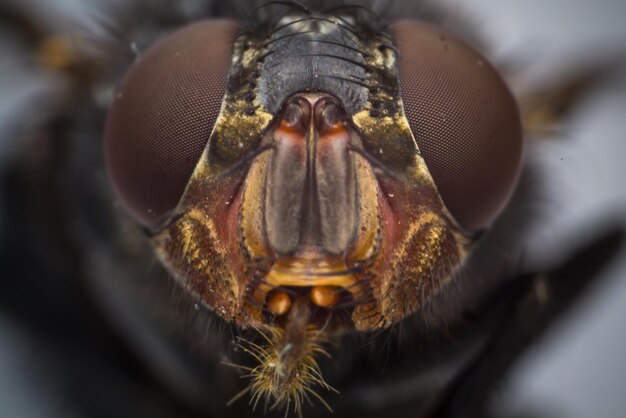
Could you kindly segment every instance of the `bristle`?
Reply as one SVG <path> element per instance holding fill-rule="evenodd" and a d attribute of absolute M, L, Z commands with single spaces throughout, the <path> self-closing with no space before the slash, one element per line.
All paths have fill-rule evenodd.
<path fill-rule="evenodd" d="M 269 336 L 262 331 L 258 331 L 268 344 L 260 345 L 248 340 L 239 339 L 237 346 L 257 361 L 258 365 L 252 368 L 229 363 L 224 363 L 248 372 L 245 376 L 250 379 L 249 386 L 235 396 L 229 403 L 229 405 L 249 392 L 251 396 L 249 402 L 254 410 L 261 401 L 271 410 L 284 407 L 286 417 L 292 410 L 297 416 L 302 417 L 302 407 L 305 400 L 310 403 L 312 398 L 316 399 L 330 411 L 333 411 L 328 404 L 314 388 L 320 387 L 328 391 L 338 392 L 325 382 L 316 359 L 318 355 L 330 356 L 323 346 L 326 341 L 324 335 L 319 329 L 311 328 L 307 329 L 305 337 L 299 347 L 295 347 L 292 343 L 286 340 L 284 331 L 277 328 L 268 329 Z"/>

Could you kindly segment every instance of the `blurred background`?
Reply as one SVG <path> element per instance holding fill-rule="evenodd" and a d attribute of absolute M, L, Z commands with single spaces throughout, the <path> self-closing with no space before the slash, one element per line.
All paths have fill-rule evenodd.
<path fill-rule="evenodd" d="M 549 192 L 542 202 L 524 248 L 529 259 L 547 263 L 574 246 L 578 237 L 582 240 L 595 227 L 619 218 L 626 220 L 626 2 L 622 0 L 508 0 L 447 0 L 446 4 L 475 21 L 493 48 L 492 57 L 519 67 L 521 82 L 538 85 L 602 62 L 610 63 L 612 69 L 581 101 L 552 140 L 543 140 L 532 153 L 540 168 L 541 180 Z M 499 392 L 493 404 L 498 416 L 509 417 L 543 417 L 606 418 L 626 416 L 626 253 L 622 253 L 582 300 L 516 366 L 513 374 Z M 55 392 L 52 370 L 63 372 L 59 365 L 45 364 L 45 350 L 20 329 L 20 323 L 4 316 L 0 308 L 0 417 L 23 417 L 27 418 L 71 416 Z M 0 25 L 0 166 L 8 162 L 19 147 L 17 132 L 24 122 L 34 126 L 45 111 L 56 103 L 47 99 L 63 87 L 52 75 L 32 69 L 11 39 L 10 31 Z M 108 9 L 124 7 L 124 0 L 23 0 L 19 2 L 61 25 L 81 25 L 80 30 L 99 32 Z"/>
<path fill-rule="evenodd" d="M 584 237 L 587 227 L 616 215 L 624 219 L 626 214 L 626 52 L 626 2 L 619 0 L 605 0 L 592 3 L 579 0 L 519 1 L 474 0 L 462 4 L 481 19 L 487 38 L 495 42 L 496 51 L 504 57 L 512 55 L 522 63 L 530 63 L 529 71 L 537 82 L 554 76 L 555 66 L 564 72 L 612 57 L 621 58 L 621 64 L 580 102 L 555 140 L 541 145 L 538 153 L 543 181 L 548 182 L 549 198 L 525 248 L 537 257 L 550 257 L 567 247 L 563 237 Z M 626 252 L 618 260 L 578 304 L 548 334 L 541 344 L 530 351 L 515 369 L 515 373 L 501 391 L 496 410 L 507 416 L 572 417 L 623 417 L 626 412 Z"/>

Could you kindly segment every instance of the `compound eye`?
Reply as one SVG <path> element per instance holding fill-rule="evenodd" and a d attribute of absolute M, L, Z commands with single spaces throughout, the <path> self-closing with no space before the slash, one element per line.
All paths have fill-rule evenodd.
<path fill-rule="evenodd" d="M 122 204 L 138 222 L 147 227 L 155 227 L 175 208 L 206 145 L 219 113 L 226 87 L 227 78 L 231 63 L 232 46 L 238 26 L 231 20 L 207 20 L 184 27 L 159 41 L 140 56 L 124 77 L 118 88 L 106 122 L 104 138 L 104 150 L 107 170 L 115 191 Z"/>
<path fill-rule="evenodd" d="M 490 63 L 470 46 L 453 35 L 433 26 L 415 21 L 401 20 L 391 24 L 390 28 L 399 52 L 398 68 L 401 97 L 410 127 L 445 205 L 462 227 L 469 231 L 482 229 L 490 224 L 506 205 L 516 184 L 520 168 L 522 151 L 522 136 L 519 112 L 513 96 L 500 76 Z"/>

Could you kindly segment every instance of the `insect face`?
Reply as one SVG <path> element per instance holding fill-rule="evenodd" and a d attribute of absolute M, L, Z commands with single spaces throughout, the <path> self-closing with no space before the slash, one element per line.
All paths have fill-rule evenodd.
<path fill-rule="evenodd" d="M 105 145 L 110 175 L 122 202 L 136 220 L 150 230 L 156 252 L 182 285 L 226 321 L 259 329 L 267 336 L 268 348 L 250 349 L 261 364 L 253 372 L 252 395 L 300 403 L 314 381 L 324 385 L 314 359 L 323 342 L 340 333 L 385 328 L 416 312 L 451 281 L 473 243 L 474 233 L 489 226 L 508 201 L 517 179 L 521 155 L 521 131 L 517 107 L 503 81 L 487 61 L 464 42 L 437 28 L 413 21 L 400 21 L 363 32 L 350 14 L 316 14 L 309 11 L 292 11 L 267 27 L 239 29 L 233 21 L 205 21 L 186 27 L 159 42 L 141 57 L 122 82 L 108 120 Z"/>

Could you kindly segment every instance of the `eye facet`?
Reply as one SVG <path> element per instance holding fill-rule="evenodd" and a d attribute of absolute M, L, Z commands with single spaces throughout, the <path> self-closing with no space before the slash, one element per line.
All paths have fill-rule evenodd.
<path fill-rule="evenodd" d="M 176 206 L 205 147 L 219 114 L 231 63 L 231 50 L 237 27 L 232 20 L 206 20 L 183 28 L 159 41 L 141 56 L 125 76 L 118 89 L 106 123 L 104 141 L 106 165 L 115 190 L 123 206 L 144 226 L 154 227 Z"/>
<path fill-rule="evenodd" d="M 401 95 L 406 116 L 417 143 L 446 207 L 464 229 L 471 231 L 487 227 L 501 211 L 511 195 L 519 173 L 522 151 L 522 139 L 519 112 L 513 96 L 495 69 L 473 48 L 449 33 L 428 24 L 405 20 L 392 23 L 390 27 L 399 51 L 398 69 Z"/>

